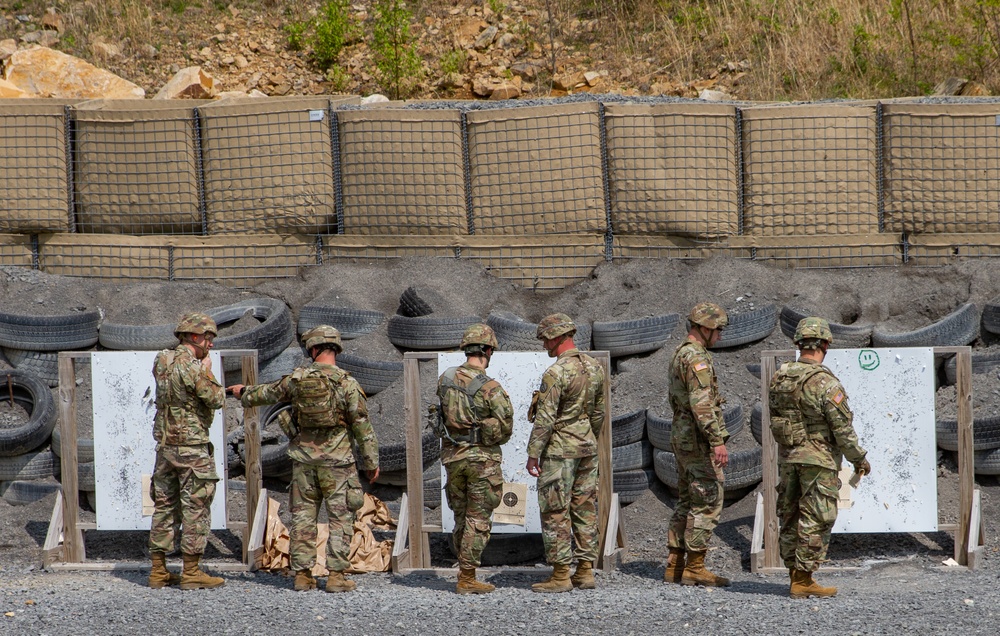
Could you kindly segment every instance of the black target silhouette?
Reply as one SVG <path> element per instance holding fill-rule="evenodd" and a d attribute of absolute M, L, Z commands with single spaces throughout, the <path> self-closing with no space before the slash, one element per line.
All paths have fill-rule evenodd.
<path fill-rule="evenodd" d="M 519 500 L 518 496 L 512 492 L 508 492 L 503 495 L 502 500 L 505 506 L 512 508 L 516 506 Z"/>

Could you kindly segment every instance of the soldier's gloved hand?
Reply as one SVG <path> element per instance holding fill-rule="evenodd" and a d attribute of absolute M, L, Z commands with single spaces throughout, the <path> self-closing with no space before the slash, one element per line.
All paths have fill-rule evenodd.
<path fill-rule="evenodd" d="M 862 475 L 866 475 L 871 474 L 871 466 L 866 458 L 862 458 L 862 459 L 854 463 L 854 469 L 857 474 Z"/>

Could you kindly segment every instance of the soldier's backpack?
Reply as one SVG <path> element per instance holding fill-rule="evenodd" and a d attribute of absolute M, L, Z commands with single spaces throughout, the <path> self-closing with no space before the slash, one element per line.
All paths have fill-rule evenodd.
<path fill-rule="evenodd" d="M 467 386 L 462 386 L 455 382 L 458 367 L 453 367 L 446 370 L 442 376 L 438 392 L 439 401 L 436 410 L 436 415 L 430 419 L 432 430 L 438 437 L 448 439 L 454 443 L 463 442 L 475 444 L 481 443 L 480 418 L 474 404 L 474 398 L 491 378 L 480 372 Z M 465 398 L 468 409 L 475 419 L 468 435 L 454 436 L 448 431 L 443 413 L 442 399 L 449 390 L 457 390 Z"/>
<path fill-rule="evenodd" d="M 789 368 L 788 364 L 784 364 L 772 380 L 769 389 L 771 397 L 771 410 L 770 429 L 775 440 L 780 446 L 793 447 L 801 444 L 807 439 L 807 427 L 798 406 L 801 390 L 807 380 L 825 369 L 818 365 L 805 368 Z"/>
<path fill-rule="evenodd" d="M 291 377 L 295 380 L 292 399 L 299 428 L 330 428 L 343 426 L 345 421 L 340 412 L 340 401 L 336 398 L 340 377 L 335 378 L 326 372 L 314 367 L 295 370 Z"/>

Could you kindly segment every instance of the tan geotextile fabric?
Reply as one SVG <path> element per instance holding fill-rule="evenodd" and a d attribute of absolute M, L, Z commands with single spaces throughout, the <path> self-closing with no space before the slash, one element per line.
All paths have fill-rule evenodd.
<path fill-rule="evenodd" d="M 324 263 L 340 259 L 363 259 L 367 261 L 412 257 L 457 257 L 457 251 L 463 243 L 461 237 L 454 235 L 371 236 L 365 235 L 329 235 L 321 237 L 323 245 L 322 252 Z"/>
<path fill-rule="evenodd" d="M 337 231 L 329 108 L 346 100 L 332 101 L 325 97 L 300 97 L 295 99 L 238 101 L 226 100 L 201 108 L 203 161 L 208 234 L 269 233 L 318 234 Z"/>
<path fill-rule="evenodd" d="M 73 109 L 76 131 L 75 187 L 77 198 L 76 223 L 78 232 L 116 234 L 202 234 L 203 227 L 199 203 L 198 168 L 195 108 L 207 102 L 187 100 L 95 100 L 79 104 Z"/>
<path fill-rule="evenodd" d="M 566 287 L 589 277 L 597 265 L 605 260 L 605 244 L 602 236 L 575 235 L 506 237 L 502 240 L 497 237 L 484 236 L 466 237 L 460 256 L 476 261 L 493 276 L 510 281 L 529 290 L 552 290 Z"/>
<path fill-rule="evenodd" d="M 744 233 L 759 236 L 860 234 L 878 233 L 876 119 L 874 106 L 783 106 L 748 108 L 742 111 L 744 182 Z"/>
<path fill-rule="evenodd" d="M 344 232 L 350 235 L 462 234 L 467 232 L 467 222 L 462 143 L 461 116 L 458 111 L 381 109 L 339 112 Z"/>
<path fill-rule="evenodd" d="M 659 234 L 705 238 L 738 234 L 738 184 L 736 110 L 735 106 L 710 104 L 699 105 L 681 104 L 643 105 L 609 104 L 606 109 L 608 164 L 612 227 L 616 235 Z"/>
<path fill-rule="evenodd" d="M 72 221 L 69 204 L 68 172 L 65 107 L 71 103 L 58 100 L 22 99 L 2 99 L 0 103 L 0 214 L 0 232 L 72 232 Z"/>
<path fill-rule="evenodd" d="M 968 233 L 966 234 L 912 234 L 907 236 L 907 262 L 920 266 L 933 266 L 949 264 L 965 258 L 982 257 L 1000 257 L 1000 233 Z"/>
<path fill-rule="evenodd" d="M 20 234 L 0 234 L 0 265 L 7 266 L 27 267 L 28 268 L 32 267 L 33 261 L 33 253 L 31 239 L 30 235 Z"/>
<path fill-rule="evenodd" d="M 613 260 L 626 259 L 659 258 L 694 259 L 703 259 L 718 255 L 728 255 L 739 258 L 749 257 L 749 253 L 730 247 L 729 236 L 716 239 L 694 239 L 685 237 L 640 235 L 636 236 L 620 236 L 616 235 L 613 240 Z"/>
<path fill-rule="evenodd" d="M 601 157 L 599 103 L 587 103 L 474 111 L 467 113 L 468 140 L 474 234 L 535 235 L 561 233 L 604 233 L 606 225 Z"/>
<path fill-rule="evenodd" d="M 391 562 L 392 540 L 376 541 L 371 528 L 390 530 L 397 526 L 386 504 L 369 493 L 365 493 L 363 507 L 357 511 L 349 555 L 350 566 L 347 571 L 351 573 L 380 572 L 389 571 Z M 265 570 L 287 571 L 290 566 L 290 538 L 287 527 L 280 521 L 279 510 L 280 505 L 276 500 L 269 498 L 261 568 Z M 325 576 L 329 574 L 326 564 L 326 546 L 329 536 L 328 524 L 320 523 L 317 527 L 317 559 L 312 571 L 314 576 Z"/>
<path fill-rule="evenodd" d="M 225 236 L 200 238 L 192 237 L 176 237 L 172 242 L 172 269 L 175 280 L 208 280 L 239 287 L 251 286 L 263 279 L 292 277 L 298 275 L 301 268 L 317 264 L 317 241 L 313 236 L 263 234 L 234 237 Z"/>
<path fill-rule="evenodd" d="M 168 237 L 150 236 L 137 237 L 117 235 L 83 234 L 55 234 L 39 236 L 39 268 L 47 273 L 83 277 L 115 279 L 168 279 L 170 272 L 170 246 L 172 239 Z"/>
<path fill-rule="evenodd" d="M 884 219 L 886 231 L 927 233 L 1000 232 L 1000 103 L 984 104 L 886 104 L 883 108 L 884 186 Z"/>
<path fill-rule="evenodd" d="M 901 265 L 903 254 L 900 236 L 896 234 L 866 234 L 860 235 L 759 237 L 749 236 L 730 237 L 729 243 L 735 253 L 743 252 L 745 257 L 779 266 L 797 268 L 863 267 Z"/>

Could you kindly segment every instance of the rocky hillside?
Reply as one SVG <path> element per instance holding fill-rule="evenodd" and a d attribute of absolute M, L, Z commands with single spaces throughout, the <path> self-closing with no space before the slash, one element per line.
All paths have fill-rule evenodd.
<path fill-rule="evenodd" d="M 397 93 L 410 98 L 496 99 L 563 95 L 583 91 L 697 97 L 705 88 L 743 99 L 764 100 L 883 97 L 926 93 L 949 75 L 975 81 L 972 92 L 985 93 L 998 83 L 1000 64 L 1000 12 L 994 0 L 971 0 L 967 2 L 831 0 L 823 5 L 777 0 L 767 3 L 631 0 L 411 0 L 404 5 L 415 65 L 402 68 L 401 82 L 393 85 L 377 67 L 387 50 L 376 45 L 380 9 L 391 0 L 85 0 L 19 0 L 0 3 L 0 60 L 17 50 L 40 44 L 79 57 L 136 84 L 152 97 L 181 69 L 198 66 L 214 80 L 213 91 L 261 92 L 268 95 Z"/>

